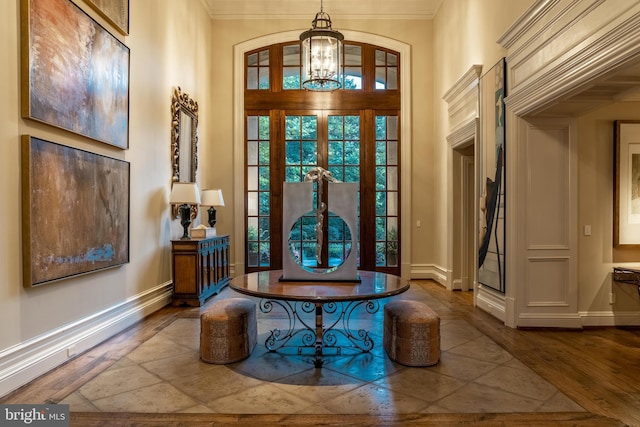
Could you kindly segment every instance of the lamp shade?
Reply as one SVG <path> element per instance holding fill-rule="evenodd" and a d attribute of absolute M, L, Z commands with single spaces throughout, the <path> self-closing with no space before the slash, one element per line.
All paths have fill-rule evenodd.
<path fill-rule="evenodd" d="M 206 206 L 225 206 L 222 191 L 221 189 L 208 189 L 202 191 L 201 205 Z"/>
<path fill-rule="evenodd" d="M 174 204 L 181 205 L 183 204 L 196 205 L 200 204 L 200 193 L 197 185 L 195 182 L 189 183 L 185 183 L 175 182 L 173 185 L 170 196 L 170 204 Z"/>

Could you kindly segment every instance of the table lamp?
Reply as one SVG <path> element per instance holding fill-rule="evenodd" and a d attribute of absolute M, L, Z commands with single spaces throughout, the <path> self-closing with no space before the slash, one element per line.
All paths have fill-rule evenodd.
<path fill-rule="evenodd" d="M 208 213 L 208 222 L 210 227 L 214 227 L 216 223 L 216 213 L 215 206 L 225 206 L 223 196 L 221 189 L 210 189 L 206 190 L 203 190 L 202 194 L 201 205 L 204 206 L 209 206 Z"/>
<path fill-rule="evenodd" d="M 186 183 L 175 182 L 173 185 L 170 196 L 170 204 L 180 205 L 180 211 L 181 223 L 184 229 L 184 233 L 181 239 L 190 239 L 188 228 L 191 222 L 191 206 L 200 204 L 200 194 L 196 182 Z"/>

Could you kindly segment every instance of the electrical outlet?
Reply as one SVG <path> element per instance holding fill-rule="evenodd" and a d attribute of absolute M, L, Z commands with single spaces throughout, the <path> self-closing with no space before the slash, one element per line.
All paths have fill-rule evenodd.
<path fill-rule="evenodd" d="M 421 221 L 419 220 L 417 220 L 416 225 L 417 228 L 420 228 L 421 226 Z"/>
<path fill-rule="evenodd" d="M 587 236 L 591 236 L 592 232 L 591 229 L 591 225 L 585 225 L 584 228 L 584 235 Z"/>
<path fill-rule="evenodd" d="M 76 352 L 76 348 L 75 345 L 74 345 L 67 347 L 67 357 L 70 357 L 68 358 L 75 356 Z"/>
<path fill-rule="evenodd" d="M 609 302 L 611 305 L 615 304 L 616 300 L 616 294 L 614 293 L 610 293 L 609 296 Z"/>

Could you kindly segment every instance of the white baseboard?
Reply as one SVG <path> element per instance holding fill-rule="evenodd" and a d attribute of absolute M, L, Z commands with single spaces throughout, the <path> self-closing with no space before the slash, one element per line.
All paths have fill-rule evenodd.
<path fill-rule="evenodd" d="M 640 313 L 636 311 L 625 312 L 601 311 L 599 312 L 579 312 L 583 326 L 587 327 L 608 326 L 640 326 Z"/>
<path fill-rule="evenodd" d="M 0 396 L 4 396 L 85 351 L 110 338 L 171 302 L 173 287 L 171 282 L 167 282 L 130 298 L 119 304 L 68 325 L 61 326 L 42 335 L 8 348 L 0 353 Z"/>
<path fill-rule="evenodd" d="M 503 322 L 506 322 L 506 307 L 505 296 L 502 294 L 498 294 L 487 290 L 480 285 L 477 290 L 476 299 L 476 306 L 490 314 Z"/>
<path fill-rule="evenodd" d="M 582 329 L 583 326 L 581 317 L 576 313 L 519 313 L 517 327 L 531 327 L 554 328 L 577 329 Z"/>
<path fill-rule="evenodd" d="M 434 280 L 449 289 L 453 289 L 453 285 L 450 278 L 451 272 L 443 268 L 433 264 L 411 264 L 411 270 L 410 277 L 412 280 L 427 279 Z"/>

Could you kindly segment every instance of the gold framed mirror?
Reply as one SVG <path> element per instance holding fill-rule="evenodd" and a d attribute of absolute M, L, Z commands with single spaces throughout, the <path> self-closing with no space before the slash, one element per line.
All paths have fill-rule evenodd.
<path fill-rule="evenodd" d="M 171 141 L 172 158 L 173 182 L 196 182 L 197 158 L 197 148 L 198 104 L 185 93 L 182 92 L 180 87 L 175 87 L 172 96 L 171 110 L 172 118 Z"/>
<path fill-rule="evenodd" d="M 172 94 L 171 111 L 172 118 L 171 123 L 172 182 L 196 182 L 196 174 L 198 162 L 197 153 L 197 148 L 198 136 L 197 132 L 198 120 L 198 103 L 190 98 L 188 94 L 182 92 L 180 87 L 175 87 Z M 172 214 L 174 218 L 179 217 L 179 211 L 178 206 L 172 205 Z M 196 218 L 198 211 L 198 206 L 193 206 L 191 212 L 191 219 Z"/>

